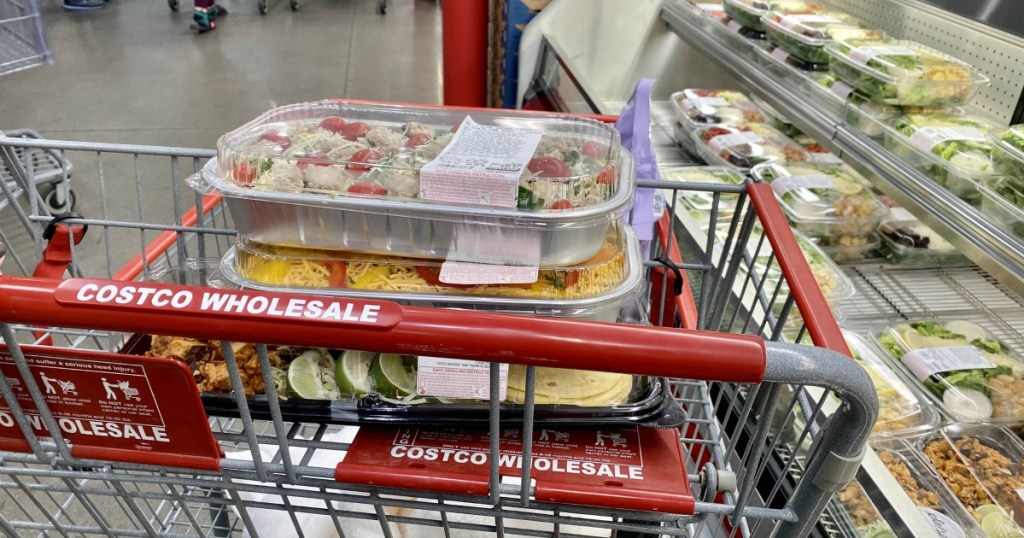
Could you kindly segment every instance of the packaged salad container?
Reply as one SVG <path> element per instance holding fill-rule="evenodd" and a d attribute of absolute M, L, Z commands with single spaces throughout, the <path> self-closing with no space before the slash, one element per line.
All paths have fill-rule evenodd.
<path fill-rule="evenodd" d="M 844 533 L 844 535 L 853 536 L 857 538 L 897 538 L 897 535 L 885 520 L 877 506 L 870 499 L 860 482 L 855 480 L 835 494 L 835 507 L 831 510 L 836 518 L 841 522 L 841 527 L 852 528 L 853 533 Z"/>
<path fill-rule="evenodd" d="M 826 46 L 833 72 L 849 85 L 865 93 L 871 100 L 896 105 L 943 106 L 967 104 L 980 87 L 989 83 L 988 79 L 967 63 L 915 42 L 890 39 L 875 39 L 852 38 L 836 41 Z"/>
<path fill-rule="evenodd" d="M 632 201 L 636 173 L 613 127 L 599 122 L 567 116 L 507 112 L 481 112 L 381 104 L 375 105 L 325 101 L 279 107 L 218 140 L 218 157 L 189 181 L 200 192 L 220 192 L 225 198 L 236 228 L 242 236 L 263 243 L 493 263 L 571 264 L 585 261 L 600 249 L 609 225 Z M 487 159 L 507 159 L 513 145 L 528 162 L 524 171 L 517 162 L 499 162 Z M 465 129 L 456 150 L 437 157 L 452 146 L 453 129 Z M 495 144 L 502 145 L 500 157 L 480 153 Z M 476 182 L 487 188 L 452 182 L 454 178 Z M 472 168 L 481 162 L 490 163 L 484 172 Z M 487 128 L 516 128 L 497 133 Z M 460 173 L 464 165 L 474 170 Z"/>
<path fill-rule="evenodd" d="M 946 414 L 956 420 L 964 422 L 989 421 L 1003 423 L 1024 423 L 1024 365 L 1019 356 L 977 324 L 962 320 L 944 322 L 928 320 L 896 324 L 877 336 L 878 340 L 892 358 L 898 362 L 920 382 Z"/>
<path fill-rule="evenodd" d="M 992 177 L 978 181 L 978 189 L 981 195 L 981 211 L 1001 227 L 1020 237 L 1024 237 L 1024 186 L 1005 177 Z"/>
<path fill-rule="evenodd" d="M 1013 433 L 1003 428 L 977 425 L 951 425 L 919 440 L 918 445 L 928 463 L 979 525 L 986 536 L 992 538 L 1024 538 L 1024 506 L 1019 494 L 1024 488 L 1024 446 Z"/>
<path fill-rule="evenodd" d="M 970 261 L 962 252 L 925 224 L 901 208 L 897 219 L 897 209 L 893 209 L 892 218 L 881 223 L 878 230 L 882 242 L 880 248 L 881 254 L 895 264 L 910 268 L 959 267 L 970 265 Z"/>
<path fill-rule="evenodd" d="M 709 126 L 699 129 L 693 133 L 694 143 L 699 154 L 708 165 L 727 166 L 744 171 L 758 164 L 769 162 L 807 162 L 807 150 L 769 125 L 760 123 L 744 123 L 732 126 L 722 125 Z"/>
<path fill-rule="evenodd" d="M 987 133 L 996 126 L 983 118 L 950 114 L 908 114 L 890 119 L 890 128 L 886 129 L 884 141 L 886 147 L 898 155 L 904 157 L 955 195 L 970 202 L 977 202 L 980 197 L 976 189 L 975 180 L 996 174 L 993 159 L 993 148 Z"/>
<path fill-rule="evenodd" d="M 795 140 L 797 137 L 804 136 L 802 132 L 787 118 L 780 113 L 771 105 L 759 97 L 754 96 L 752 101 L 764 112 L 769 124 L 783 134 Z"/>
<path fill-rule="evenodd" d="M 997 170 L 1019 184 L 1024 184 L 1024 124 L 1011 126 L 997 135 L 993 135 L 993 155 Z"/>
<path fill-rule="evenodd" d="M 879 356 L 875 349 L 862 337 L 850 331 L 843 330 L 843 336 L 854 357 L 864 368 L 872 379 L 879 401 L 879 414 L 872 431 L 876 437 L 917 435 L 931 430 L 939 424 L 939 416 L 925 396 L 915 387 L 909 386 L 904 378 L 891 369 Z"/>
<path fill-rule="evenodd" d="M 670 98 L 677 117 L 682 124 L 684 132 L 690 133 L 705 125 L 720 124 L 737 124 L 751 122 L 763 122 L 765 118 L 761 110 L 742 92 L 727 90 L 688 89 L 673 93 Z"/>
<path fill-rule="evenodd" d="M 418 393 L 420 368 L 432 368 L 442 359 L 351 350 L 286 347 L 269 347 L 268 354 L 280 411 L 285 420 L 351 424 L 390 423 L 418 423 L 447 424 L 471 422 L 486 423 L 490 416 L 486 388 L 478 387 L 479 393 L 457 398 Z M 685 416 L 670 394 L 665 379 L 623 374 L 549 368 L 536 369 L 535 416 L 540 423 L 577 424 L 632 424 L 670 427 L 682 423 Z M 238 416 L 220 342 L 170 336 L 141 334 L 133 336 L 126 344 L 123 353 L 181 359 L 191 367 L 207 413 L 214 416 Z M 252 417 L 268 421 L 272 417 L 255 345 L 246 343 L 232 343 Z M 509 364 L 507 386 L 501 405 L 502 421 L 522 421 L 525 397 L 525 367 Z M 425 378 L 423 386 L 430 388 L 430 380 Z"/>
<path fill-rule="evenodd" d="M 823 12 L 811 14 L 791 13 L 772 11 L 764 16 L 763 21 L 766 26 L 766 35 L 769 41 L 801 60 L 814 64 L 829 64 L 829 56 L 824 47 L 834 40 L 842 40 L 854 38 L 863 39 L 883 39 L 886 35 L 881 31 L 861 28 L 855 19 L 844 13 L 832 12 Z"/>
<path fill-rule="evenodd" d="M 881 242 L 878 234 L 872 233 L 865 236 L 828 236 L 817 238 L 811 238 L 820 249 L 834 261 L 838 263 L 860 262 L 865 259 L 875 257 Z"/>
<path fill-rule="evenodd" d="M 449 267 L 435 260 L 391 257 L 353 253 L 272 246 L 242 240 L 223 258 L 220 271 L 229 286 L 270 291 L 287 291 L 394 301 L 415 305 L 581 318 L 603 321 L 615 321 L 621 308 L 639 297 L 644 288 L 644 273 L 635 234 L 627 225 L 612 227 L 597 255 L 583 263 L 539 269 L 535 282 L 520 284 L 449 284 L 475 278 L 469 271 L 479 266 L 458 263 L 449 277 Z"/>
<path fill-rule="evenodd" d="M 767 183 L 771 186 L 789 219 L 795 228 L 812 237 L 827 237 L 837 243 L 853 238 L 870 236 L 882 219 L 888 214 L 887 210 L 869 190 L 866 181 L 850 168 L 843 166 L 806 163 L 792 163 L 788 164 L 766 163 L 753 168 L 751 172 L 753 179 Z"/>
<path fill-rule="evenodd" d="M 762 33 L 766 31 L 766 26 L 762 19 L 768 12 L 773 10 L 786 13 L 814 14 L 823 10 L 822 6 L 816 3 L 782 0 L 724 0 L 723 6 L 726 14 L 735 21 L 751 29 Z"/>
<path fill-rule="evenodd" d="M 772 67 L 790 68 L 791 72 L 785 73 L 792 78 L 802 78 L 806 75 L 823 74 L 828 72 L 828 64 L 808 62 L 794 55 L 782 48 L 770 43 L 767 47 L 761 48 L 755 50 L 755 59 L 759 60 L 764 65 Z"/>
<path fill-rule="evenodd" d="M 722 184 L 729 185 L 742 185 L 748 180 L 743 174 L 730 167 L 700 166 L 682 167 L 659 168 L 659 173 L 662 180 L 692 183 Z M 703 211 L 710 211 L 714 206 L 714 194 L 710 192 L 680 190 L 679 198 L 687 210 Z M 718 207 L 720 218 L 730 218 L 733 213 L 737 196 L 731 193 L 721 193 Z"/>

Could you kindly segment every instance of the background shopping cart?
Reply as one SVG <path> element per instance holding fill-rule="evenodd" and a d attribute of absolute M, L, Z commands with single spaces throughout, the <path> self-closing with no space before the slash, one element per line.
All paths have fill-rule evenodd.
<path fill-rule="evenodd" d="M 107 312 L 62 308 L 53 302 L 54 281 L 20 280 L 0 280 L 0 315 L 4 340 L 14 348 L 49 338 L 61 348 L 118 350 L 126 331 L 181 334 L 241 341 L 314 339 L 323 344 L 343 337 L 370 349 L 416 344 L 427 354 L 437 342 L 416 340 L 426 334 L 457 334 L 484 353 L 528 348 L 549 350 L 547 365 L 596 369 L 605 368 L 671 376 L 674 396 L 689 416 L 677 433 L 696 501 L 694 514 L 675 514 L 538 502 L 527 476 L 523 487 L 492 483 L 489 498 L 408 489 L 397 475 L 393 484 L 372 486 L 334 482 L 334 464 L 349 447 L 351 428 L 304 422 L 251 420 L 247 399 L 237 397 L 240 419 L 211 418 L 212 433 L 232 457 L 220 461 L 220 471 L 208 472 L 73 458 L 61 438 L 34 442 L 32 454 L 6 454 L 0 463 L 0 485 L 11 506 L 0 517 L 0 527 L 12 531 L 55 531 L 60 534 L 189 535 L 219 536 L 242 532 L 257 536 L 269 520 L 311 535 L 313 526 L 326 523 L 326 531 L 345 536 L 477 536 L 484 532 L 539 536 L 607 532 L 676 535 L 798 536 L 810 530 L 830 495 L 851 478 L 876 411 L 874 392 L 863 370 L 834 351 L 846 347 L 770 189 L 758 185 L 735 186 L 641 182 L 663 194 L 665 211 L 647 263 L 651 291 L 644 307 L 655 325 L 687 327 L 728 334 L 531 320 L 507 342 L 471 322 L 516 324 L 512 319 L 411 310 L 430 319 L 430 330 L 399 331 L 385 339 L 352 331 L 304 332 L 282 323 L 271 338 L 263 326 L 188 320 L 168 314 L 114 316 Z M 0 146 L 89 152 L 99 161 L 96 172 L 76 175 L 76 185 L 103 185 L 96 218 L 64 220 L 56 230 L 71 235 L 78 226 L 90 226 L 80 247 L 72 247 L 71 275 L 203 285 L 216 275 L 212 265 L 234 241 L 229 217 L 216 196 L 200 196 L 183 186 L 184 177 L 200 167 L 212 151 L 0 138 Z M 707 237 L 684 236 L 677 225 L 680 197 L 689 192 L 710 193 L 716 206 L 707 216 Z M 740 333 L 772 340 L 811 338 L 819 347 L 769 344 L 766 352 L 750 352 L 755 342 Z M 126 189 L 137 194 L 131 207 L 114 207 L 102 194 Z M 717 351 L 713 359 L 751 368 L 725 371 L 709 360 L 698 360 L 693 350 Z M 47 213 L 29 215 L 33 235 L 51 221 Z M 233 352 L 224 348 L 235 386 L 241 385 Z M 44 255 L 26 251 L 21 257 L 28 268 Z M 562 333 L 570 329 L 591 338 L 564 339 Z M 161 188 L 148 183 L 159 170 L 164 172 Z M 267 348 L 260 346 L 260 361 L 268 372 Z M 535 364 L 539 357 L 521 356 L 511 360 Z M 135 170 L 113 178 L 103 170 Z M 533 428 L 532 414 L 527 413 L 522 429 Z M 491 431 L 501 426 L 492 408 Z M 602 360 L 602 348 L 620 355 Z M 678 301 L 672 293 L 678 282 L 683 292 Z M 36 325 L 50 326 L 44 336 Z M 764 278 L 775 270 L 782 278 Z"/>
<path fill-rule="evenodd" d="M 48 49 L 37 3 L 33 0 L 0 0 L 0 76 L 24 70 L 44 64 L 53 62 L 52 55 Z"/>

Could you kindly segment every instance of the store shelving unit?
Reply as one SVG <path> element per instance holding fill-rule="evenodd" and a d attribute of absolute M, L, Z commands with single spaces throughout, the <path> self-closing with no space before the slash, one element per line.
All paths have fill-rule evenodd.
<path fill-rule="evenodd" d="M 1024 241 L 998 227 L 979 211 L 936 184 L 931 179 L 829 110 L 826 104 L 767 69 L 755 59 L 753 45 L 724 40 L 685 2 L 669 0 L 663 6 L 661 17 L 679 37 L 714 60 L 721 68 L 767 101 L 800 128 L 852 165 L 874 178 L 879 187 L 949 239 L 981 267 L 1018 294 L 1024 294 Z M 945 39 L 925 43 L 977 63 L 993 81 L 993 85 L 982 91 L 977 100 L 978 109 L 1008 123 L 1015 112 L 1024 77 L 1024 41 L 928 6 L 913 6 L 917 3 L 882 0 L 842 2 L 835 7 L 862 17 L 869 24 L 884 16 L 879 4 L 892 4 L 892 9 L 919 10 L 902 20 L 913 21 L 893 34 L 919 39 L 920 35 L 946 33 Z M 974 55 L 966 53 L 982 48 Z"/>

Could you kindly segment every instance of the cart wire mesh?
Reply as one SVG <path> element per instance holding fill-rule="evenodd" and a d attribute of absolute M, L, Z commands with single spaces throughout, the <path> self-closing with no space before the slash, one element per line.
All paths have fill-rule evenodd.
<path fill-rule="evenodd" d="M 489 497 L 338 483 L 333 468 L 348 449 L 356 427 L 283 420 L 278 409 L 271 421 L 252 420 L 243 392 L 234 391 L 239 418 L 210 417 L 210 426 L 226 455 L 218 473 L 73 458 L 61 435 L 29 440 L 33 452 L 0 454 L 0 528 L 12 535 L 107 536 L 262 536 L 268 525 L 284 525 L 295 536 L 795 536 L 808 534 L 831 496 L 852 476 L 878 407 L 870 381 L 856 363 L 831 350 L 845 351 L 845 344 L 771 192 L 760 187 L 642 181 L 639 186 L 659 191 L 664 212 L 645 264 L 649 290 L 643 306 L 653 325 L 700 330 L 663 329 L 702 337 L 708 331 L 759 336 L 768 342 L 761 383 L 740 383 L 675 376 L 671 382 L 673 396 L 688 415 L 678 432 L 687 472 L 697 502 L 694 514 L 670 514 L 537 502 L 528 474 L 492 482 Z M 210 150 L 0 138 L 0 148 L 51 150 L 76 163 L 75 182 L 81 216 L 60 222 L 73 248 L 68 276 L 203 285 L 216 277 L 215 264 L 235 242 L 230 216 L 218 196 L 196 194 L 183 181 L 214 155 Z M 2 324 L 3 338 L 16 362 L 24 362 L 19 345 L 49 343 L 59 347 L 118 351 L 128 335 L 103 321 L 38 329 L 39 321 L 15 315 Z M 28 274 L 45 253 L 44 233 L 53 219 L 36 204 L 24 204 L 26 237 L 7 244 L 20 263 L 8 261 L 0 269 L 6 275 Z M 695 192 L 713 197 L 712 211 L 689 217 L 703 219 L 704 237 L 679 226 L 684 197 Z M 230 345 L 222 345 L 233 387 L 241 386 L 238 365 Z M 270 372 L 267 345 L 256 345 L 263 372 Z M 491 431 L 500 426 L 497 397 L 491 403 Z M 152 331 L 188 333 L 191 327 L 161 326 Z M 664 349 L 661 354 L 676 356 L 687 365 L 682 349 Z M 72 237 L 74 228 L 89 226 L 79 244 Z M 519 427 L 532 432 L 533 416 L 528 412 Z M 11 396 L 9 381 L 0 378 L 0 395 Z M 267 389 L 271 410 L 276 410 L 272 382 Z M 812 340 L 820 347 L 778 343 Z M 40 388 L 29 378 L 26 388 L 37 394 Z M 623 364 L 618 367 L 627 373 L 642 366 Z M 679 298 L 672 295 L 677 282 L 683 289 Z"/>
<path fill-rule="evenodd" d="M 0 0 L 0 76 L 24 70 L 47 63 L 52 63 L 52 56 L 47 46 L 41 17 L 36 0 Z"/>

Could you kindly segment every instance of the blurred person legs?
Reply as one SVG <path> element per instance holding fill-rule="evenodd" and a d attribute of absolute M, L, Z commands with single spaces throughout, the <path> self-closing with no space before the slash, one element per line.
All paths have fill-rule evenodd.
<path fill-rule="evenodd" d="M 193 21 L 191 28 L 200 32 L 200 33 L 215 29 L 216 25 L 215 20 L 227 15 L 227 10 L 219 5 L 215 4 L 214 0 L 194 0 L 194 7 Z"/>

